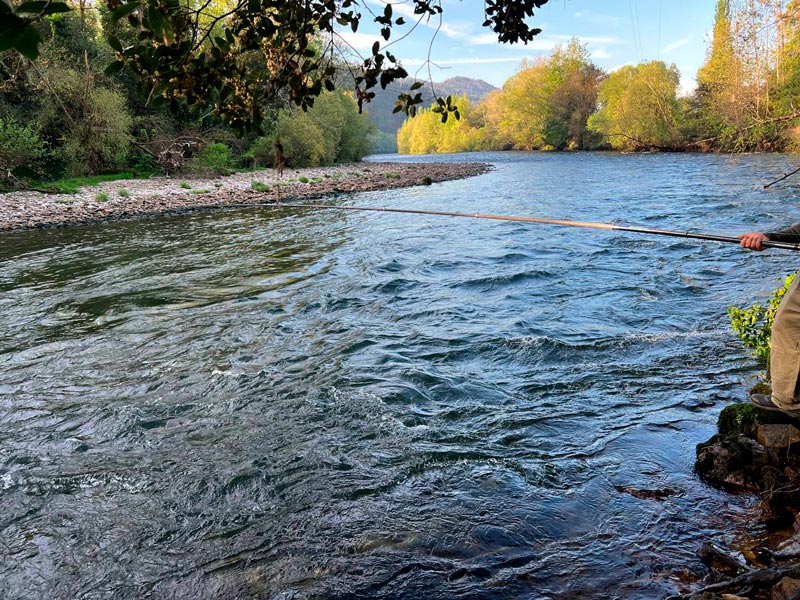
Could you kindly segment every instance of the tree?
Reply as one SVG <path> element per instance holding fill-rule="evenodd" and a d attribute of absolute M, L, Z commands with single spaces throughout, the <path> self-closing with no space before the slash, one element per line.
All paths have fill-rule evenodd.
<path fill-rule="evenodd" d="M 412 154 L 468 152 L 481 149 L 482 132 L 476 126 L 476 122 L 473 117 L 475 110 L 467 97 L 463 95 L 456 98 L 462 118 L 458 120 L 449 120 L 445 123 L 441 123 L 441 119 L 438 113 L 433 112 L 434 105 L 429 109 L 421 109 L 416 116 L 405 121 L 398 132 L 398 148 L 400 152 Z"/>
<path fill-rule="evenodd" d="M 712 42 L 705 62 L 697 72 L 698 87 L 696 92 L 699 104 L 700 118 L 705 121 L 708 135 L 722 139 L 735 136 L 736 132 L 744 126 L 745 111 L 742 99 L 744 75 L 742 64 L 736 52 L 731 21 L 731 9 L 729 0 L 718 0 L 715 17 Z"/>
<path fill-rule="evenodd" d="M 110 74 L 128 66 L 137 76 L 151 104 L 166 103 L 176 110 L 181 103 L 211 112 L 240 133 L 258 128 L 262 120 L 261 102 L 281 94 L 303 109 L 309 109 L 322 91 L 334 89 L 337 63 L 337 26 L 357 31 L 363 19 L 369 18 L 380 25 L 382 38 L 356 68 L 356 94 L 359 107 L 374 96 L 373 89 L 408 75 L 398 59 L 380 44 L 389 42 L 396 27 L 405 26 L 405 18 L 394 16 L 391 2 L 375 14 L 367 0 L 231 0 L 222 13 L 211 0 L 193 4 L 180 0 L 104 0 L 111 13 L 112 30 L 107 37 L 118 58 L 108 68 Z M 0 51 L 14 49 L 29 58 L 36 58 L 41 37 L 35 25 L 49 14 L 71 10 L 71 6 L 61 1 L 25 2 L 14 7 L 0 0 L 3 25 L 0 29 Z M 528 42 L 541 31 L 525 23 L 548 0 L 484 0 L 485 24 L 505 43 Z M 443 15 L 442 0 L 412 0 L 413 11 L 418 21 Z M 422 100 L 414 89 L 400 95 L 397 108 L 411 113 Z M 125 22 L 137 32 L 132 44 L 122 45 L 119 29 Z M 434 109 L 445 119 L 458 108 L 446 98 Z M 255 56 L 264 69 L 247 68 Z"/>
<path fill-rule="evenodd" d="M 500 135 L 509 137 L 515 149 L 530 150 L 543 148 L 546 144 L 545 137 L 546 124 L 550 118 L 550 97 L 553 87 L 552 81 L 548 81 L 548 69 L 546 59 L 540 58 L 533 65 L 524 61 L 519 71 L 504 84 L 502 97 L 503 115 L 500 125 Z"/>
<path fill-rule="evenodd" d="M 596 109 L 599 86 L 605 75 L 603 71 L 591 62 L 587 47 L 574 37 L 566 48 L 557 48 L 551 57 L 548 66 L 549 79 L 554 83 L 550 99 L 550 114 L 545 127 L 545 143 L 559 149 L 582 149 L 587 147 L 587 120 Z"/>
<path fill-rule="evenodd" d="M 36 130 L 29 125 L 22 124 L 12 117 L 0 118 L 0 177 L 7 179 L 14 179 L 13 172 L 18 167 L 28 165 L 33 161 L 42 157 L 46 152 L 46 146 Z"/>
<path fill-rule="evenodd" d="M 668 67 L 663 61 L 653 61 L 634 66 L 627 65 L 610 74 L 601 86 L 598 98 L 601 108 L 589 118 L 589 129 L 606 136 L 613 148 L 621 150 L 636 150 L 652 148 L 676 148 L 680 107 L 677 97 L 679 73 L 675 66 Z"/>

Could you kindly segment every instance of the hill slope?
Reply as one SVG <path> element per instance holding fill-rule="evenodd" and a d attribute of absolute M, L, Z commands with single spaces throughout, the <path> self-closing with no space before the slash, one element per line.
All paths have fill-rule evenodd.
<path fill-rule="evenodd" d="M 395 102 L 399 93 L 406 92 L 415 80 L 410 78 L 393 82 L 384 90 L 377 89 L 375 98 L 368 104 L 364 104 L 364 109 L 370 116 L 378 129 L 392 137 L 396 134 L 406 117 L 403 113 L 393 113 Z M 418 90 L 422 95 L 424 101 L 422 107 L 428 107 L 434 100 L 434 91 L 440 96 L 457 95 L 466 94 L 470 101 L 476 104 L 487 94 L 496 88 L 484 81 L 465 77 L 453 77 L 439 83 L 434 83 L 432 88 L 429 81 L 423 81 L 423 87 Z"/>

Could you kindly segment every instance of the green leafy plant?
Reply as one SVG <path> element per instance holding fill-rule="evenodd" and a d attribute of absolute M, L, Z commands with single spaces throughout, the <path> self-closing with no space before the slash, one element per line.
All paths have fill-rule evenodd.
<path fill-rule="evenodd" d="M 38 131 L 29 125 L 23 124 L 11 117 L 0 117 L 0 178 L 10 178 L 14 169 L 21 166 L 30 164 L 45 155 L 47 151 L 45 143 L 40 136 Z"/>
<path fill-rule="evenodd" d="M 259 181 L 253 180 L 251 183 L 251 189 L 258 192 L 268 192 L 271 190 L 270 186 L 264 183 Z"/>
<path fill-rule="evenodd" d="M 130 196 L 130 192 L 126 189 L 123 188 L 118 191 L 118 195 L 123 198 L 127 198 Z"/>
<path fill-rule="evenodd" d="M 31 188 L 33 189 L 48 193 L 77 194 L 81 187 L 87 187 L 94 186 L 100 183 L 111 181 L 133 179 L 132 173 L 117 173 L 89 177 L 71 178 L 42 183 L 38 183 Z"/>
<path fill-rule="evenodd" d="M 104 193 L 98 193 L 95 197 L 96 201 L 101 202 L 106 202 L 110 199 L 108 194 L 103 192 Z"/>
<path fill-rule="evenodd" d="M 300 176 L 297 180 L 301 183 L 309 183 L 309 178 L 305 176 Z"/>
<path fill-rule="evenodd" d="M 728 314 L 731 320 L 732 327 L 742 341 L 746 348 L 752 349 L 755 357 L 768 368 L 770 355 L 770 341 L 773 322 L 780 303 L 794 279 L 795 273 L 785 278 L 782 286 L 776 289 L 770 297 L 765 305 L 755 303 L 749 308 L 741 308 L 734 306 L 728 307 Z"/>
<path fill-rule="evenodd" d="M 191 189 L 191 185 L 187 182 L 186 183 L 185 181 L 180 183 L 180 187 L 184 189 Z"/>
<path fill-rule="evenodd" d="M 209 143 L 202 149 L 200 153 L 193 158 L 190 164 L 191 167 L 197 169 L 208 169 L 220 172 L 226 172 L 230 170 L 232 164 L 232 160 L 229 148 L 225 143 Z"/>
<path fill-rule="evenodd" d="M 209 194 L 211 190 L 207 189 L 194 189 L 196 190 L 191 190 L 191 192 L 190 193 L 199 195 L 200 194 Z"/>

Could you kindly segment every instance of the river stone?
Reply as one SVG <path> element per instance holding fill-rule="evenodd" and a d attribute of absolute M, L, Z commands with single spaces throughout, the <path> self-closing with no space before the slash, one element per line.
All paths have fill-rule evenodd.
<path fill-rule="evenodd" d="M 770 448 L 783 448 L 800 441 L 800 430 L 795 426 L 788 424 L 762 424 L 757 427 L 756 438 L 761 445 Z"/>
<path fill-rule="evenodd" d="M 744 435 L 732 436 L 723 436 L 718 434 L 705 443 L 698 445 L 697 450 L 696 472 L 705 480 L 713 484 L 723 485 L 755 492 L 761 491 L 761 482 L 764 466 L 770 466 L 770 460 L 769 451 L 755 440 Z"/>
<path fill-rule="evenodd" d="M 773 587 L 770 593 L 770 600 L 796 600 L 800 599 L 800 579 L 795 579 L 788 577 L 784 577 L 780 582 Z"/>

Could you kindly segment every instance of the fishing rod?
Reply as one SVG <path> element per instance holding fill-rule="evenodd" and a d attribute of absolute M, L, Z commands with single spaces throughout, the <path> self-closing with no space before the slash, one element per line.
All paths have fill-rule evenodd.
<path fill-rule="evenodd" d="M 327 205 L 323 204 L 280 204 L 275 208 L 300 208 L 309 209 L 377 212 L 440 216 L 517 222 L 619 231 L 642 234 L 667 236 L 715 241 L 740 244 L 741 240 L 737 237 L 711 234 L 675 231 L 670 230 L 628 226 L 605 223 L 550 219 L 522 216 L 473 213 L 394 208 L 384 207 L 367 207 Z M 763 248 L 774 248 L 800 251 L 800 244 L 784 242 L 762 241 Z"/>

